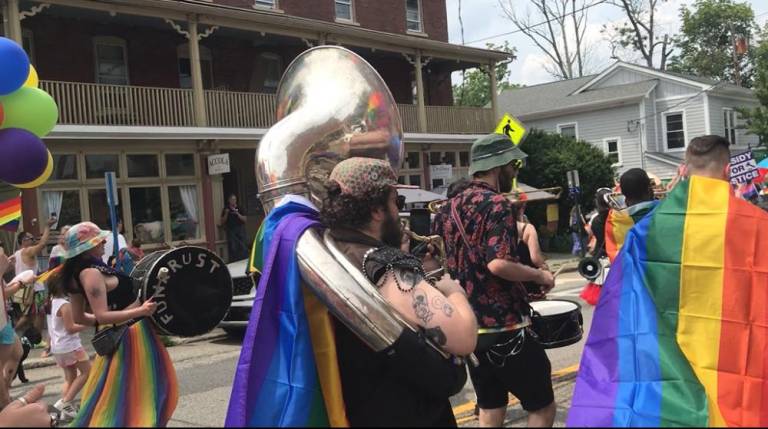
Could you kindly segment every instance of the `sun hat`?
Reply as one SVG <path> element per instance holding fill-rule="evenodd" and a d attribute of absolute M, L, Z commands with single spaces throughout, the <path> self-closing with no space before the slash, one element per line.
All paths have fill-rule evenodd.
<path fill-rule="evenodd" d="M 101 230 L 97 225 L 91 222 L 81 222 L 71 227 L 65 237 L 64 244 L 65 252 L 63 256 L 64 259 L 72 258 L 97 246 L 101 243 L 106 240 L 111 232 Z"/>
<path fill-rule="evenodd" d="M 509 137 L 505 135 L 492 133 L 484 136 L 476 140 L 472 145 L 470 152 L 470 163 L 469 174 L 473 175 L 478 172 L 487 171 L 497 167 L 503 166 L 514 160 L 522 160 L 528 157 L 522 150 L 515 146 Z"/>
<path fill-rule="evenodd" d="M 350 195 L 357 197 L 362 197 L 379 188 L 387 186 L 401 187 L 397 181 L 397 176 L 389 162 L 380 159 L 361 157 L 352 157 L 338 163 L 331 172 L 329 179 L 338 183 L 343 194 Z"/>

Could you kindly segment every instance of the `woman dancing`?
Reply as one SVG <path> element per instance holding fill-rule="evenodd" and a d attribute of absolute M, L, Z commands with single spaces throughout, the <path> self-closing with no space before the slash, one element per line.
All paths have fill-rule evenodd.
<path fill-rule="evenodd" d="M 178 388 L 175 371 L 166 350 L 146 318 L 155 312 L 157 304 L 150 300 L 140 303 L 130 277 L 106 266 L 102 259 L 106 237 L 111 232 L 103 231 L 91 222 L 83 222 L 73 226 L 66 234 L 64 264 L 54 281 L 59 281 L 70 296 L 72 314 L 76 323 L 88 324 L 85 308 L 89 305 L 96 320 L 97 332 L 106 329 L 123 333 L 107 344 L 105 355 L 97 356 L 83 391 L 80 411 L 71 425 L 109 427 L 166 426 L 178 402 Z"/>

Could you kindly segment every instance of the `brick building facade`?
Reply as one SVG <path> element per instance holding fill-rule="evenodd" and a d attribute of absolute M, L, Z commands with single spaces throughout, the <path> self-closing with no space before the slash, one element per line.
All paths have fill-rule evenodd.
<path fill-rule="evenodd" d="M 235 193 L 250 216 L 248 229 L 252 236 L 258 226 L 260 206 L 253 168 L 255 149 L 267 128 L 274 123 L 274 94 L 283 71 L 296 56 L 313 45 L 338 44 L 357 52 L 377 69 L 399 104 L 409 159 L 403 167 L 401 181 L 430 188 L 429 165 L 452 162 L 458 172 L 465 170 L 465 152 L 476 134 L 487 132 L 493 125 L 494 109 L 452 108 L 451 72 L 465 68 L 488 66 L 505 59 L 507 54 L 448 44 L 445 0 L 197 0 L 1 0 L 5 35 L 23 42 L 40 76 L 42 86 L 59 104 L 60 122 L 46 140 L 56 162 L 53 178 L 41 188 L 23 193 L 25 229 L 37 229 L 30 219 L 44 219 L 51 212 L 58 213 L 62 224 L 92 219 L 105 229 L 109 226 L 104 208 L 103 172 L 118 171 L 119 215 L 124 221 L 127 238 L 140 237 L 148 249 L 187 243 L 204 245 L 225 254 L 224 233 L 215 226 L 227 194 Z M 229 152 L 233 170 L 230 174 L 212 176 L 207 173 L 207 156 Z"/>

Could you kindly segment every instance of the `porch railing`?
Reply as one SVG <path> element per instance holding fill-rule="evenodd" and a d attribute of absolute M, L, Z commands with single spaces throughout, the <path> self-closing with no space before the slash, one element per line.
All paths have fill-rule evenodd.
<path fill-rule="evenodd" d="M 187 127 L 196 126 L 193 106 L 193 90 L 185 89 L 52 81 L 41 81 L 40 86 L 55 99 L 59 107 L 59 124 L 74 125 L 110 125 Z M 239 128 L 269 128 L 274 122 L 276 107 L 276 96 L 272 94 L 210 90 L 205 90 L 204 95 L 208 124 L 212 127 Z M 426 106 L 427 128 L 428 133 L 488 133 L 495 126 L 491 109 L 464 107 L 440 106 Z M 417 106 L 410 104 L 398 104 L 405 132 L 419 132 Z"/>

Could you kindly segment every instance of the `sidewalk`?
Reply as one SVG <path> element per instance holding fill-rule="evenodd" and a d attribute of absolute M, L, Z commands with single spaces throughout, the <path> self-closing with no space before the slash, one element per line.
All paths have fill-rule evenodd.
<path fill-rule="evenodd" d="M 564 265 L 566 266 L 563 272 L 577 271 L 577 264 L 580 259 L 579 257 L 566 253 L 545 253 L 544 255 L 547 262 L 551 271 L 555 272 Z"/>
<path fill-rule="evenodd" d="M 194 343 L 204 341 L 211 341 L 227 337 L 227 334 L 221 329 L 218 328 L 206 334 L 194 337 L 178 337 L 172 336 L 168 337 L 174 346 L 177 345 Z M 55 360 L 51 357 L 41 357 L 43 351 L 42 347 L 31 350 L 28 357 L 24 362 L 24 366 L 25 370 L 45 367 L 55 365 Z M 91 358 L 97 356 L 91 344 L 91 340 L 94 334 L 93 329 L 88 329 L 80 334 L 82 345 Z M 47 338 L 47 332 L 44 330 L 44 338 Z"/>

